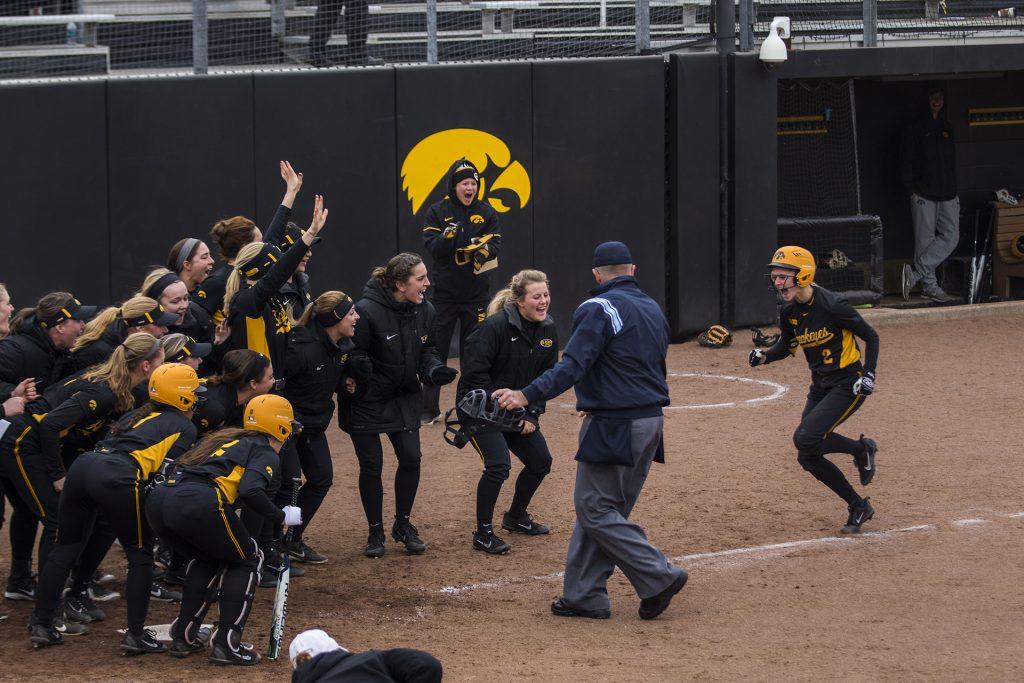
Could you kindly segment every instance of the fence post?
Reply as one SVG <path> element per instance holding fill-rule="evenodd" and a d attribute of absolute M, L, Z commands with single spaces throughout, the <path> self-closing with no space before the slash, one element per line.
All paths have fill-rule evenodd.
<path fill-rule="evenodd" d="M 286 0 L 271 0 L 271 35 L 280 46 L 281 39 L 286 35 L 286 17 L 285 13 L 286 7 Z"/>
<path fill-rule="evenodd" d="M 426 5 L 427 48 L 427 62 L 430 64 L 438 64 L 438 38 L 437 15 L 437 0 L 427 0 Z"/>
<path fill-rule="evenodd" d="M 753 24 L 755 19 L 753 8 L 753 0 L 739 0 L 739 27 L 740 51 L 745 52 L 752 50 L 753 44 Z"/>
<path fill-rule="evenodd" d="M 637 54 L 641 54 L 650 47 L 651 34 L 650 31 L 650 0 L 636 0 L 635 9 L 636 49 Z"/>
<path fill-rule="evenodd" d="M 208 17 L 206 0 L 192 0 L 193 24 L 193 74 L 208 74 Z"/>
<path fill-rule="evenodd" d="M 863 47 L 877 47 L 877 27 L 878 9 L 877 0 L 863 0 Z"/>

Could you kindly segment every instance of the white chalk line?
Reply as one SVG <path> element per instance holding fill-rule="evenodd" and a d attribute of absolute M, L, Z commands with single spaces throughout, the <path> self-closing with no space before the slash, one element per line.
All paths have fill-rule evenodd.
<path fill-rule="evenodd" d="M 698 410 L 728 408 L 757 405 L 779 399 L 789 391 L 787 386 L 767 380 L 728 375 L 723 375 L 701 372 L 682 373 L 678 372 L 669 372 L 668 377 L 699 378 L 718 379 L 765 386 L 773 390 L 770 395 L 737 401 L 708 404 L 671 405 L 664 408 L 666 410 Z M 575 409 L 575 404 L 563 403 L 559 405 L 564 408 Z"/>
<path fill-rule="evenodd" d="M 730 559 L 741 558 L 752 561 L 769 558 L 783 552 L 799 548 L 862 542 L 866 540 L 885 540 L 907 534 L 934 530 L 938 528 L 938 524 L 922 524 L 905 527 L 866 532 L 847 536 L 832 536 L 692 554 L 670 558 L 671 562 L 690 566 L 697 564 L 702 566 L 728 564 Z M 564 576 L 564 571 L 539 576 L 502 578 L 493 581 L 442 587 L 438 592 L 448 595 L 461 595 L 472 591 L 498 588 L 537 581 L 552 581 L 560 579 Z M 988 520 L 974 518 L 965 520 L 953 520 L 950 524 L 962 528 L 989 521 Z M 1024 517 L 1024 511 L 1003 515 L 1012 518 Z"/>

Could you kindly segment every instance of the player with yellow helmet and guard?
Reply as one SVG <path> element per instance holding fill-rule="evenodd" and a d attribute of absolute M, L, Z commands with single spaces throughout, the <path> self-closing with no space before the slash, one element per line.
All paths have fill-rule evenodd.
<path fill-rule="evenodd" d="M 858 533 L 875 512 L 869 500 L 858 494 L 837 466 L 824 456 L 834 453 L 853 455 L 862 485 L 870 484 L 875 474 L 876 441 L 862 436 L 856 440 L 837 434 L 834 430 L 851 416 L 874 390 L 879 341 L 877 333 L 843 297 L 813 283 L 816 270 L 814 256 L 800 246 L 783 246 L 776 251 L 767 267 L 772 286 L 782 301 L 780 316 L 780 338 L 769 349 L 753 349 L 747 358 L 752 367 L 787 358 L 801 346 L 811 371 L 812 379 L 801 421 L 793 436 L 800 465 L 847 503 L 849 515 L 841 533 Z M 856 337 L 866 342 L 862 355 Z"/>
<path fill-rule="evenodd" d="M 76 562 L 81 576 L 91 577 L 111 545 L 108 536 L 92 531 L 99 515 L 112 527 L 128 559 L 126 590 L 128 628 L 121 642 L 121 653 L 132 656 L 166 650 L 144 626 L 153 575 L 153 533 L 144 516 L 147 485 L 163 468 L 165 460 L 172 461 L 192 445 L 197 434 L 190 418 L 204 391 L 194 368 L 179 363 L 163 364 L 153 370 L 148 383 L 148 402 L 119 419 L 93 450 L 77 457 L 67 474 L 60 503 L 58 540 L 40 574 L 35 608 L 30 623 L 30 640 L 36 648 L 63 643 L 62 633 L 54 627 L 64 585 Z M 100 621 L 106 617 L 86 595 L 71 592 L 66 599 L 65 611 L 74 612 L 79 621 Z"/>
<path fill-rule="evenodd" d="M 155 487 L 147 503 L 147 518 L 158 535 L 176 551 L 193 558 L 187 569 L 180 612 L 171 626 L 171 656 L 185 657 L 203 648 L 200 626 L 215 595 L 220 607 L 219 625 L 212 640 L 210 661 L 217 664 L 253 665 L 261 659 L 253 647 L 242 642 L 242 634 L 253 600 L 263 559 L 260 549 L 232 509 L 243 504 L 258 513 L 291 527 L 301 524 L 301 510 L 295 506 L 276 507 L 266 493 L 279 466 L 279 453 L 286 439 L 302 430 L 290 403 L 281 396 L 266 394 L 251 399 L 243 410 L 243 428 L 226 428 L 213 432 L 177 460 L 175 469 L 164 483 Z"/>

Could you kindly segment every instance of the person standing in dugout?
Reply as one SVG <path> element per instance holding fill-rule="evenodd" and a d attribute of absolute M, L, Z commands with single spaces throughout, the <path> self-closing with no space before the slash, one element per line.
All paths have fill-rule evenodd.
<path fill-rule="evenodd" d="M 754 349 L 749 355 L 749 364 L 754 367 L 783 359 L 795 353 L 797 346 L 802 347 L 811 372 L 811 383 L 801 421 L 793 436 L 800 465 L 847 503 L 849 513 L 847 521 L 840 531 L 847 534 L 860 533 L 862 525 L 873 517 L 875 511 L 869 500 L 856 492 L 838 467 L 824 456 L 835 452 L 853 456 L 862 486 L 869 485 L 875 474 L 876 441 L 862 436 L 856 440 L 838 434 L 834 431 L 864 404 L 865 397 L 873 393 L 880 338 L 875 331 L 844 298 L 813 283 L 816 267 L 813 257 L 807 250 L 797 246 L 784 246 L 777 250 L 768 266 L 772 285 L 784 301 L 780 314 L 780 339 L 769 349 Z M 863 356 L 854 337 L 864 340 L 866 347 Z"/>
<path fill-rule="evenodd" d="M 184 364 L 162 364 L 154 370 L 148 383 L 149 401 L 121 418 L 93 451 L 80 455 L 68 472 L 60 504 L 58 540 L 40 575 L 36 603 L 29 626 L 31 643 L 37 648 L 64 643 L 62 635 L 54 626 L 63 588 L 76 561 L 83 576 L 92 576 L 102 558 L 85 554 L 87 543 L 99 514 L 112 526 L 128 560 L 126 591 L 128 627 L 120 646 L 123 654 L 132 655 L 162 652 L 166 649 L 144 625 L 149 603 L 153 569 L 153 535 L 143 513 L 148 486 L 156 474 L 163 471 L 165 460 L 171 462 L 193 444 L 197 433 L 191 422 L 192 413 L 204 390 L 194 369 Z M 66 610 L 75 611 L 82 621 L 103 621 L 106 615 L 86 596 L 68 594 Z"/>
<path fill-rule="evenodd" d="M 394 483 L 396 512 L 392 532 L 394 540 L 404 544 L 409 554 L 422 554 L 426 548 L 410 518 L 419 483 L 421 454 L 419 433 L 424 384 L 442 386 L 455 380 L 458 371 L 443 364 L 433 343 L 434 309 L 423 295 L 430 284 L 426 267 L 418 254 L 400 253 L 374 271 L 355 307 L 360 319 L 353 338 L 354 347 L 349 356 L 349 373 L 355 381 L 355 391 L 339 410 L 339 426 L 349 434 L 359 461 L 359 492 L 369 527 L 368 540 L 363 552 L 366 557 L 377 558 L 385 553 L 383 522 L 382 447 L 380 435 L 387 435 L 399 461 Z"/>
<path fill-rule="evenodd" d="M 489 298 L 489 277 L 486 272 L 496 266 L 501 244 L 501 237 L 498 216 L 492 207 L 478 198 L 481 177 L 475 166 L 466 159 L 461 159 L 451 166 L 448 176 L 447 196 L 427 209 L 422 235 L 423 243 L 432 258 L 431 274 L 435 283 L 430 298 L 437 315 L 435 343 L 442 361 L 446 363 L 456 324 L 460 327 L 460 349 L 465 348 L 468 337 L 486 318 L 486 308 Z M 440 420 L 439 387 L 428 387 L 425 391 L 421 423 L 426 426 Z"/>
<path fill-rule="evenodd" d="M 457 402 L 471 390 L 484 389 L 489 397 L 498 387 L 521 389 L 553 366 L 558 358 L 558 340 L 554 321 L 548 313 L 550 298 L 547 275 L 537 270 L 523 270 L 513 276 L 507 288 L 499 291 L 487 308 L 488 318 L 469 338 L 461 360 L 462 370 L 456 393 Z M 549 533 L 548 527 L 533 520 L 527 511 L 530 501 L 551 468 L 552 457 L 539 426 L 539 419 L 546 407 L 542 400 L 528 406 L 520 433 L 474 428 L 472 420 L 460 412 L 460 422 L 471 430 L 470 442 L 484 463 L 484 470 L 477 487 L 476 506 L 477 529 L 472 538 L 473 548 L 492 554 L 506 554 L 511 546 L 493 532 L 493 513 L 500 490 L 510 471 L 510 450 L 525 465 L 517 479 L 511 505 L 502 518 L 502 528 L 510 532 L 537 536 Z"/>
<path fill-rule="evenodd" d="M 171 625 L 171 655 L 182 659 L 205 647 L 201 626 L 211 602 L 218 601 L 221 613 L 209 656 L 210 662 L 223 665 L 255 665 L 261 658 L 252 645 L 242 642 L 242 635 L 254 598 L 264 557 L 233 509 L 243 503 L 279 524 L 294 526 L 301 524 L 301 509 L 295 506 L 275 507 L 267 493 L 280 464 L 278 455 L 286 439 L 303 428 L 294 418 L 292 407 L 285 398 L 268 394 L 252 399 L 245 408 L 242 429 L 228 428 L 210 434 L 178 459 L 166 482 L 155 486 L 146 502 L 146 516 L 157 535 L 183 556 L 192 558 L 187 569 L 180 612 Z"/>

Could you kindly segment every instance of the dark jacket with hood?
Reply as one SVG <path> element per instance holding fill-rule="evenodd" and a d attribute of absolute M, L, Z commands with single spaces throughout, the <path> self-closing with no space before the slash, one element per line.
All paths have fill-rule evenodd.
<path fill-rule="evenodd" d="M 102 363 L 109 359 L 115 350 L 128 336 L 127 326 L 122 318 L 118 317 L 104 332 L 100 337 L 87 345 L 69 354 L 73 373 L 97 364 Z"/>
<path fill-rule="evenodd" d="M 440 662 L 423 652 L 401 648 L 386 650 L 372 650 L 360 653 L 354 653 L 341 649 L 322 653 L 300 665 L 292 673 L 292 683 L 441 683 L 443 670 Z"/>
<path fill-rule="evenodd" d="M 488 274 L 475 274 L 472 258 L 464 265 L 457 265 L 455 259 L 457 250 L 471 245 L 473 239 L 491 236 L 486 246 L 489 260 L 497 257 L 501 248 L 501 238 L 498 215 L 489 204 L 480 200 L 478 195 L 468 207 L 456 196 L 454 179 L 455 171 L 461 161 L 452 165 L 447 177 L 447 194 L 444 199 L 430 206 L 426 213 L 422 233 L 423 242 L 433 261 L 429 271 L 432 284 L 431 300 L 440 302 L 467 303 L 486 302 L 489 298 L 489 285 Z"/>
<path fill-rule="evenodd" d="M 300 325 L 294 328 L 290 334 L 283 375 L 286 380 L 284 394 L 293 407 L 296 419 L 303 424 L 303 432 L 322 432 L 327 428 L 333 416 L 335 407 L 334 398 L 336 394 L 340 404 L 345 395 L 346 362 L 353 345 L 351 340 L 343 339 L 338 343 L 333 342 L 320 324 L 314 320 L 308 326 Z"/>
<path fill-rule="evenodd" d="M 296 273 L 280 288 L 280 296 L 284 301 L 286 307 L 290 310 L 292 318 L 296 320 L 300 318 L 307 305 L 313 302 L 313 298 L 310 293 L 309 276 L 304 273 Z"/>
<path fill-rule="evenodd" d="M 491 316 L 471 334 L 461 360 L 461 371 L 456 394 L 457 401 L 473 389 L 484 389 L 489 396 L 498 388 L 522 389 L 554 365 L 558 359 L 558 342 L 556 326 L 550 315 L 540 323 L 524 321 L 514 303 L 507 303 L 502 310 Z M 527 410 L 528 418 L 535 419 L 546 410 L 544 400 L 529 404 Z"/>
<path fill-rule="evenodd" d="M 952 127 L 944 116 L 934 117 L 930 113 L 927 117 L 910 125 L 904 133 L 901 152 L 901 178 L 906 191 L 932 201 L 947 201 L 957 198 L 957 186 L 954 137 Z"/>
<path fill-rule="evenodd" d="M 435 315 L 434 308 L 428 300 L 416 305 L 406 302 L 399 302 L 372 277 L 364 288 L 363 297 L 354 305 L 360 317 L 353 340 L 354 348 L 349 354 L 348 370 L 358 386 L 354 395 L 343 394 L 345 400 L 339 415 L 339 424 L 346 432 L 377 434 L 398 431 L 419 429 L 422 409 L 422 382 L 430 382 L 431 372 L 443 366 L 432 339 Z"/>
<path fill-rule="evenodd" d="M 22 322 L 14 334 L 0 340 L 0 402 L 7 400 L 20 382 L 29 377 L 35 378 L 36 390 L 41 393 L 47 386 L 71 373 L 70 361 L 68 353 L 57 349 L 51 341 L 46 331 L 36 323 L 35 317 L 32 316 Z"/>

